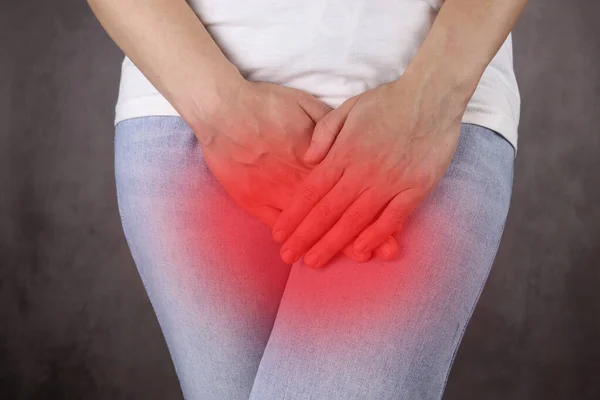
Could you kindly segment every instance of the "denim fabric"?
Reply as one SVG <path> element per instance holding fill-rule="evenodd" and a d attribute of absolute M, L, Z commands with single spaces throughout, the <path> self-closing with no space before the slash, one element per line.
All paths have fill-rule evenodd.
<path fill-rule="evenodd" d="M 360 265 L 340 255 L 320 271 L 309 269 L 300 262 L 291 267 L 279 260 L 279 245 L 272 240 L 269 228 L 248 215 L 232 201 L 210 172 L 203 159 L 201 149 L 190 127 L 180 117 L 155 116 L 124 120 L 116 126 L 115 163 L 119 209 L 127 242 L 159 321 L 186 399 L 219 400 L 285 400 L 289 399 L 342 400 L 441 399 L 454 356 L 489 273 L 500 242 L 511 198 L 514 150 L 508 142 L 493 131 L 476 125 L 463 124 L 457 152 L 441 183 L 409 219 L 398 236 L 400 256 L 389 263 L 375 259 Z"/>

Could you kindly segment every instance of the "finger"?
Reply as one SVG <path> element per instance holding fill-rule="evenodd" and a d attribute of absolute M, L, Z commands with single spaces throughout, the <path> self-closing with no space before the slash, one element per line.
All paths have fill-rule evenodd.
<path fill-rule="evenodd" d="M 353 247 L 353 243 L 350 243 L 345 247 L 343 251 L 344 255 L 345 255 L 352 260 L 358 263 L 363 263 L 371 259 L 373 255 L 372 252 L 363 253 L 359 253 L 355 252 Z"/>
<path fill-rule="evenodd" d="M 408 189 L 395 196 L 386 207 L 379 218 L 359 235 L 354 243 L 354 247 L 355 251 L 360 252 L 372 251 L 380 244 L 384 242 L 386 238 L 401 229 L 406 219 L 414 210 L 422 198 L 420 190 L 412 189 Z"/>
<path fill-rule="evenodd" d="M 334 186 L 343 174 L 343 170 L 322 165 L 319 165 L 312 170 L 301 185 L 291 202 L 282 212 L 272 229 L 274 240 L 280 243 L 284 243 L 316 205 Z"/>
<path fill-rule="evenodd" d="M 309 212 L 297 228 L 286 241 L 282 247 L 281 253 L 282 259 L 286 262 L 293 262 L 303 255 L 332 228 L 344 213 L 360 195 L 359 189 L 357 188 L 356 179 L 352 179 L 342 176 L 338 182 Z M 336 253 L 343 249 L 343 245 L 347 244 L 353 238 L 349 238 L 347 242 L 340 245 L 337 249 Z"/>
<path fill-rule="evenodd" d="M 324 266 L 327 262 L 348 244 L 366 227 L 375 219 L 379 211 L 386 203 L 375 190 L 366 190 L 347 208 L 337 223 L 328 231 L 321 238 L 308 252 L 304 258 L 305 264 L 310 267 L 317 268 Z"/>
<path fill-rule="evenodd" d="M 256 207 L 249 211 L 249 212 L 271 228 L 272 228 L 280 214 L 281 214 L 281 210 L 268 206 L 259 206 L 261 207 Z"/>
<path fill-rule="evenodd" d="M 386 238 L 383 242 L 374 247 L 376 249 L 372 252 L 367 252 L 384 261 L 387 261 L 393 259 L 397 256 L 398 252 L 398 243 L 395 237 L 398 231 L 394 231 L 391 235 Z M 378 215 L 375 219 L 379 218 L 381 214 L 387 206 L 387 203 Z M 351 247 L 354 249 L 353 243 Z M 356 254 L 361 254 L 360 252 Z"/>
<path fill-rule="evenodd" d="M 336 138 L 343 127 L 349 112 L 356 102 L 358 97 L 347 100 L 339 107 L 329 113 L 317 122 L 311 140 L 311 142 L 304 156 L 304 162 L 311 164 L 320 163 L 329 151 Z"/>
<path fill-rule="evenodd" d="M 393 259 L 397 256 L 398 252 L 398 245 L 397 240 L 395 237 L 397 231 L 393 231 L 391 235 L 386 238 L 383 242 L 378 244 L 374 246 L 375 249 L 372 253 L 378 258 L 384 261 L 388 261 Z M 380 217 L 382 212 L 387 208 L 388 204 L 386 204 L 383 209 L 376 218 L 377 219 Z"/>
<path fill-rule="evenodd" d="M 387 261 L 394 259 L 398 254 L 398 244 L 396 239 L 392 236 L 389 236 L 376 248 L 375 253 L 379 259 Z"/>
<path fill-rule="evenodd" d="M 333 109 L 315 97 L 310 94 L 306 93 L 306 96 L 298 100 L 298 104 L 313 121 L 316 124 L 333 110 Z"/>

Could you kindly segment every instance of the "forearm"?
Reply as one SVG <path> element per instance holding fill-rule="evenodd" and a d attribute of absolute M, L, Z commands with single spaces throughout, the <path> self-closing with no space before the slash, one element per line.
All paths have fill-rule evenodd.
<path fill-rule="evenodd" d="M 508 36 L 528 0 L 446 0 L 440 10 L 424 42 L 406 70 L 405 74 L 428 84 L 434 90 L 442 95 L 452 99 L 456 111 L 463 110 L 472 96 L 485 70 Z"/>
<path fill-rule="evenodd" d="M 235 91 L 235 85 L 243 80 L 236 67 L 228 61 L 188 4 L 183 0 L 88 0 L 89 5 L 109 35 L 147 78 L 188 122 L 195 120 L 215 106 L 219 99 L 227 96 L 228 91 Z"/>

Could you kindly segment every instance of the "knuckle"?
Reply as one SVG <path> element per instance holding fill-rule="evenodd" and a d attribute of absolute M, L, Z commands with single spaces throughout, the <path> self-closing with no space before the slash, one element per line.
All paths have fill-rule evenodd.
<path fill-rule="evenodd" d="M 353 228 L 359 228 L 364 224 L 365 218 L 364 214 L 361 211 L 357 210 L 348 210 L 345 215 L 345 218 L 348 224 Z"/>
<path fill-rule="evenodd" d="M 330 205 L 326 203 L 320 203 L 316 208 L 316 214 L 317 212 L 319 218 L 321 218 L 321 222 L 323 222 L 331 215 L 333 211 Z"/>
<path fill-rule="evenodd" d="M 391 225 L 396 226 L 400 225 L 404 220 L 406 216 L 405 208 L 401 207 L 397 207 L 390 210 L 390 219 Z"/>
<path fill-rule="evenodd" d="M 316 187 L 312 185 L 308 184 L 307 184 L 305 185 L 304 185 L 301 192 L 302 194 L 303 199 L 309 203 L 312 204 L 316 203 L 319 199 L 318 193 Z"/>

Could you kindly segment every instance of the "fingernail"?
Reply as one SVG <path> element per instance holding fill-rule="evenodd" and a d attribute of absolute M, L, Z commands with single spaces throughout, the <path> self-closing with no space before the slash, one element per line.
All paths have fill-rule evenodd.
<path fill-rule="evenodd" d="M 393 257 L 394 250 L 392 246 L 386 244 L 381 247 L 380 252 L 384 259 L 391 259 L 392 255 Z"/>
<path fill-rule="evenodd" d="M 366 240 L 362 239 L 358 239 L 354 244 L 354 250 L 357 252 L 361 253 L 365 251 L 367 247 L 367 244 Z"/>
<path fill-rule="evenodd" d="M 304 258 L 304 263 L 308 266 L 314 268 L 316 267 L 319 261 L 318 255 L 315 253 L 308 253 Z"/>
<path fill-rule="evenodd" d="M 372 256 L 372 252 L 368 252 L 366 253 L 362 253 L 358 254 L 359 257 L 359 261 L 357 262 L 363 263 L 370 260 Z"/>
<path fill-rule="evenodd" d="M 293 264 L 295 262 L 295 258 L 296 258 L 292 250 L 288 249 L 284 249 L 281 254 L 283 261 L 289 264 Z"/>
<path fill-rule="evenodd" d="M 285 240 L 285 235 L 284 231 L 280 230 L 279 230 L 274 233 L 273 237 L 276 242 L 281 243 Z"/>
<path fill-rule="evenodd" d="M 309 147 L 309 148 L 304 155 L 304 159 L 305 161 L 309 161 L 315 157 L 315 150 L 311 147 Z"/>
<path fill-rule="evenodd" d="M 392 254 L 392 252 L 391 248 L 388 247 L 390 246 L 384 246 L 381 250 L 382 254 L 385 258 L 389 258 Z"/>

